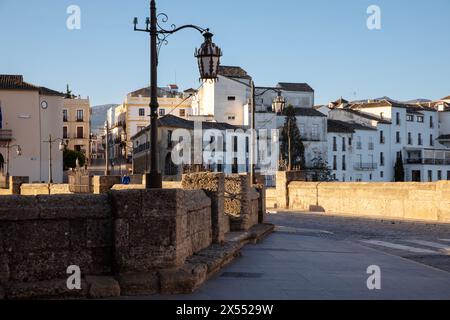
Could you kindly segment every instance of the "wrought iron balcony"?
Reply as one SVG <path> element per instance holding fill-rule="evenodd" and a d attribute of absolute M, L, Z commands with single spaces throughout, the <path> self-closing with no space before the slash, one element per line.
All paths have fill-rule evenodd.
<path fill-rule="evenodd" d="M 446 159 L 426 158 L 408 158 L 410 159 L 406 159 L 406 164 L 415 164 L 434 165 L 450 165 L 450 159 Z"/>
<path fill-rule="evenodd" d="M 354 165 L 354 169 L 358 171 L 372 171 L 377 169 L 378 167 L 379 166 L 375 163 L 357 163 Z"/>
<path fill-rule="evenodd" d="M 12 141 L 12 130 L 2 129 L 0 129 L 0 141 Z"/>

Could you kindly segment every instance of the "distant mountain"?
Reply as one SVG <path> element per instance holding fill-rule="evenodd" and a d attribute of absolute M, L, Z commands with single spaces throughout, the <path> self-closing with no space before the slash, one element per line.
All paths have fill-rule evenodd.
<path fill-rule="evenodd" d="M 431 102 L 432 100 L 421 98 L 411 100 L 407 101 L 401 101 L 393 99 L 392 99 L 389 97 L 386 96 L 382 97 L 373 99 L 369 99 L 354 101 L 351 102 L 354 103 L 364 103 L 368 101 L 368 100 L 375 101 L 386 100 L 395 103 L 404 103 L 411 104 L 420 103 Z"/>
<path fill-rule="evenodd" d="M 419 99 L 415 99 L 407 101 L 405 102 L 408 103 L 414 104 L 417 103 L 423 103 L 432 102 L 432 100 L 421 98 L 417 98 Z"/>
<path fill-rule="evenodd" d="M 107 111 L 111 108 L 117 107 L 119 105 L 117 104 L 105 104 L 107 105 L 102 105 L 94 106 L 90 109 L 92 109 L 91 122 L 91 129 L 92 133 L 96 133 L 101 132 L 104 127 L 104 124 L 106 120 L 107 116 Z"/>

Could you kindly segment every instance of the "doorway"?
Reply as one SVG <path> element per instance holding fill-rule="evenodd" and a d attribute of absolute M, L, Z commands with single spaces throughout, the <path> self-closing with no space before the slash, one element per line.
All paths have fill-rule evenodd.
<path fill-rule="evenodd" d="M 419 170 L 412 170 L 412 181 L 415 182 L 421 182 L 421 171 Z"/>

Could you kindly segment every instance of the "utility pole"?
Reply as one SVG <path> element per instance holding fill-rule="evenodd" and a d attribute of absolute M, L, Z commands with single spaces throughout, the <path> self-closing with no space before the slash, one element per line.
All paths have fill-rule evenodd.
<path fill-rule="evenodd" d="M 256 174 L 255 153 L 255 135 L 256 127 L 255 112 L 256 104 L 255 87 L 254 82 L 252 79 L 250 84 L 251 106 L 251 135 L 249 144 L 250 144 L 249 148 L 250 154 L 250 180 L 252 185 L 257 183 L 256 182 Z"/>
<path fill-rule="evenodd" d="M 49 136 L 49 184 L 53 184 L 52 167 L 52 142 L 53 144 L 51 133 Z"/>

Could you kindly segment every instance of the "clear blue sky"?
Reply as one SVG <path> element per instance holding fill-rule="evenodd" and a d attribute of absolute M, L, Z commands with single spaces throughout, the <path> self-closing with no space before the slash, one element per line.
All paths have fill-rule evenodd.
<path fill-rule="evenodd" d="M 399 100 L 419 97 L 436 99 L 450 94 L 450 1 L 446 0 L 276 0 L 158 0 L 159 11 L 169 14 L 170 22 L 179 25 L 190 23 L 211 28 L 216 43 L 224 50 L 223 65 L 240 65 L 253 76 L 257 85 L 266 86 L 282 82 L 308 82 L 316 91 L 316 104 L 324 103 L 342 96 L 349 99 L 372 98 L 386 95 Z M 69 82 L 75 94 L 90 95 L 93 104 L 120 103 L 126 93 L 144 86 L 149 83 L 148 38 L 146 34 L 132 31 L 132 17 L 138 16 L 142 23 L 148 14 L 148 0 L 117 1 L 105 0 L 0 0 L 0 74 L 23 74 L 27 81 L 62 91 Z M 193 56 L 194 50 L 203 41 L 199 33 L 187 30 L 172 36 L 161 54 L 159 70 L 159 86 L 177 81 L 181 88 L 199 87 L 196 61 Z M 380 5 L 382 15 L 382 30 L 372 32 L 366 28 L 367 8 L 370 4 Z M 70 31 L 66 28 L 67 7 L 73 4 L 81 6 L 82 30 Z"/>

